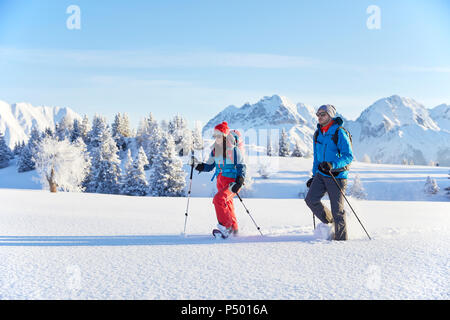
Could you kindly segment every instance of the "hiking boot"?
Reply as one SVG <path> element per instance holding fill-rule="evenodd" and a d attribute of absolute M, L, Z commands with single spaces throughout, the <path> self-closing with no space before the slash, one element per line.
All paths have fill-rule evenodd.
<path fill-rule="evenodd" d="M 222 233 L 223 237 L 227 237 L 231 234 L 232 234 L 233 231 L 231 227 L 227 228 L 219 223 L 217 225 L 217 229 Z"/>

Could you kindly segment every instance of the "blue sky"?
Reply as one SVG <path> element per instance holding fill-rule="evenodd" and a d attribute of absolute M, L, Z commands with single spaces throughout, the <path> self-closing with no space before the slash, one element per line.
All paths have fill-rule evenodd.
<path fill-rule="evenodd" d="M 168 119 L 177 113 L 184 115 L 190 121 L 199 120 L 204 123 L 230 104 L 240 106 L 247 102 L 254 103 L 263 97 L 277 94 L 285 96 L 294 103 L 302 102 L 315 106 L 332 102 L 345 117 L 355 119 L 362 110 L 380 98 L 396 94 L 413 98 L 429 107 L 450 102 L 450 0 L 409 0 L 383 1 L 379 0 L 303 1 L 232 0 L 224 1 L 177 1 L 165 0 L 131 1 L 0 0 L 0 99 L 10 103 L 26 101 L 36 105 L 51 105 L 68 106 L 81 114 L 103 113 L 111 122 L 116 112 L 127 112 L 135 126 L 140 118 L 151 112 L 159 119 Z M 65 24 L 70 15 L 65 11 L 71 4 L 80 7 L 81 30 L 69 30 Z M 371 15 L 366 9 L 375 4 L 380 10 L 380 29 L 369 29 L 366 24 Z"/>

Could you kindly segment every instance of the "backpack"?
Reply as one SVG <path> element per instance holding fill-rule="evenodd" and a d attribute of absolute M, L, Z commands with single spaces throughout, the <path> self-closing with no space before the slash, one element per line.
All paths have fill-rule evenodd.
<path fill-rule="evenodd" d="M 350 146 L 352 147 L 352 136 L 350 132 L 342 126 L 339 126 L 335 131 L 332 137 L 332 141 L 334 142 L 337 147 L 338 145 L 338 133 L 339 129 L 340 129 L 344 130 L 347 134 L 349 138 L 350 142 Z M 319 132 L 320 129 L 317 129 L 314 134 L 314 143 L 317 143 L 317 140 Z M 338 147 L 338 151 L 339 157 L 341 154 L 339 148 Z"/>
<path fill-rule="evenodd" d="M 230 134 L 234 137 L 235 141 L 235 147 L 236 145 L 244 156 L 245 149 L 244 146 L 244 141 L 243 141 L 241 133 L 237 130 L 233 129 L 234 130 L 230 130 Z"/>

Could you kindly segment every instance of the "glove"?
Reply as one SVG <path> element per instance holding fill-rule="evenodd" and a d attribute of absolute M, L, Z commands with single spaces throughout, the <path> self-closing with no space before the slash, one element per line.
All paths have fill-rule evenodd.
<path fill-rule="evenodd" d="M 329 162 L 321 162 L 318 167 L 318 170 L 322 172 L 322 173 L 329 174 L 332 168 L 332 164 Z"/>
<path fill-rule="evenodd" d="M 204 169 L 204 163 L 199 163 L 195 168 L 195 170 L 199 171 L 199 173 L 203 171 Z"/>
<path fill-rule="evenodd" d="M 232 183 L 231 187 L 231 191 L 234 193 L 237 193 L 244 183 L 244 178 L 242 176 L 238 176 L 235 183 Z"/>
<path fill-rule="evenodd" d="M 311 188 L 310 187 L 313 181 L 314 177 L 313 177 L 309 179 L 306 183 L 307 188 Z"/>

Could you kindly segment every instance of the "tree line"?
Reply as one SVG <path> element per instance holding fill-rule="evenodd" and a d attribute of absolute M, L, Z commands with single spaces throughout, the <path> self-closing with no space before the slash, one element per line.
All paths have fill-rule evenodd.
<path fill-rule="evenodd" d="M 141 120 L 137 132 L 131 129 L 129 119 L 126 113 L 118 113 L 110 125 L 102 115 L 95 115 L 91 123 L 86 115 L 81 120 L 64 117 L 52 128 L 46 128 L 43 132 L 33 127 L 27 142 L 17 143 L 12 151 L 6 144 L 3 136 L 0 132 L 0 168 L 10 166 L 10 160 L 15 158 L 18 172 L 37 171 L 43 186 L 53 192 L 66 191 L 143 196 L 147 195 L 158 196 L 185 196 L 185 173 L 182 168 L 183 164 L 180 156 L 187 155 L 194 148 L 198 150 L 203 149 L 203 142 L 199 128 L 189 129 L 187 122 L 182 116 L 177 115 L 171 120 L 158 122 L 151 113 Z"/>

